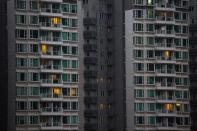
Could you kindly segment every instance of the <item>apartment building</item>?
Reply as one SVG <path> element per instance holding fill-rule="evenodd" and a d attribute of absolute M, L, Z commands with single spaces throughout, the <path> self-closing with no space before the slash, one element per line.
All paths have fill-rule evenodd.
<path fill-rule="evenodd" d="M 190 96 L 189 89 L 189 35 L 189 17 L 188 13 L 189 7 L 189 0 L 132 0 L 125 5 L 126 10 L 125 13 L 125 45 L 126 87 L 126 108 L 127 126 L 127 130 L 144 131 L 164 130 L 189 131 L 190 129 L 190 107 L 189 100 Z"/>
<path fill-rule="evenodd" d="M 16 81 L 15 85 L 16 89 L 16 131 L 48 130 L 55 131 L 59 130 L 70 131 L 79 131 L 79 71 L 78 73 L 79 65 L 79 57 L 78 47 L 79 43 L 78 36 L 78 18 L 77 14 L 78 10 L 77 8 L 78 0 L 17 0 L 10 3 L 14 9 L 15 23 L 13 27 L 15 27 L 15 39 L 13 45 L 15 48 L 15 57 L 16 67 L 15 71 L 16 77 Z"/>
<path fill-rule="evenodd" d="M 191 119 L 192 125 L 191 130 L 193 131 L 197 130 L 197 116 L 196 118 L 197 110 L 197 98 L 196 96 L 197 92 L 196 88 L 197 72 L 196 64 L 197 58 L 197 48 L 196 44 L 197 38 L 197 17 L 195 13 L 197 12 L 197 1 L 193 0 L 190 0 L 190 87 L 191 97 L 190 101 L 191 105 Z"/>

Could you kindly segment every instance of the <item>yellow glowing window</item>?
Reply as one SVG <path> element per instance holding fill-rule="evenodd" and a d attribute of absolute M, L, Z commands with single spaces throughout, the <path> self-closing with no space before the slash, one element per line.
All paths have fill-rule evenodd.
<path fill-rule="evenodd" d="M 165 51 L 165 57 L 166 57 L 168 58 L 172 56 L 172 53 L 169 51 Z"/>
<path fill-rule="evenodd" d="M 60 88 L 53 88 L 53 94 L 60 95 Z"/>
<path fill-rule="evenodd" d="M 171 104 L 165 104 L 165 109 L 169 111 L 173 111 L 173 105 Z"/>
<path fill-rule="evenodd" d="M 51 20 L 53 24 L 60 24 L 60 18 L 52 18 Z"/>
<path fill-rule="evenodd" d="M 77 96 L 77 89 L 75 88 L 71 88 L 70 91 L 70 96 Z"/>
<path fill-rule="evenodd" d="M 148 4 L 152 4 L 152 0 L 148 0 Z"/>
<path fill-rule="evenodd" d="M 104 104 L 100 104 L 99 107 L 99 109 L 103 110 L 104 108 Z"/>
<path fill-rule="evenodd" d="M 43 54 L 46 54 L 47 50 L 47 46 L 43 44 L 41 46 L 41 50 Z"/>

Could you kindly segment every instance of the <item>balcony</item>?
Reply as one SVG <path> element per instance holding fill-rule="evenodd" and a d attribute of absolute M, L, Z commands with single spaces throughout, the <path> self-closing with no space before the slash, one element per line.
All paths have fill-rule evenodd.
<path fill-rule="evenodd" d="M 84 88 L 85 90 L 96 91 L 98 87 L 98 84 L 94 83 L 96 84 L 89 83 L 85 83 L 84 86 Z"/>
<path fill-rule="evenodd" d="M 175 90 L 176 88 L 175 83 L 173 82 L 156 82 L 156 88 L 159 90 Z"/>
<path fill-rule="evenodd" d="M 48 8 L 40 8 L 40 15 L 47 16 L 51 16 L 58 17 L 56 16 L 61 17 L 62 15 L 61 10 L 60 9 Z"/>
<path fill-rule="evenodd" d="M 84 73 L 84 77 L 87 78 L 96 78 L 97 76 L 98 71 L 97 73 L 97 71 L 89 70 L 85 70 Z"/>
<path fill-rule="evenodd" d="M 158 42 L 155 43 L 155 48 L 161 50 L 171 50 L 169 51 L 175 50 L 175 46 L 174 43 Z"/>
<path fill-rule="evenodd" d="M 175 11 L 175 8 L 174 4 L 170 3 L 156 3 L 155 6 L 155 10 L 168 11 Z"/>
<path fill-rule="evenodd" d="M 96 52 L 97 50 L 97 45 L 95 44 L 84 44 L 84 51 L 87 52 Z"/>
<path fill-rule="evenodd" d="M 158 63 L 176 63 L 176 59 L 173 57 L 157 56 L 156 55 L 156 59 Z"/>
<path fill-rule="evenodd" d="M 84 103 L 87 104 L 97 104 L 97 97 L 92 97 L 88 96 L 90 97 L 85 97 L 84 99 Z"/>
<path fill-rule="evenodd" d="M 50 59 L 50 58 L 55 59 L 59 59 L 63 58 L 63 56 L 61 50 L 57 51 L 46 51 L 46 53 L 44 52 L 45 53 L 41 53 L 41 58 L 45 58 Z M 55 67 L 54 65 L 54 68 L 59 68 L 57 66 Z"/>
<path fill-rule="evenodd" d="M 41 129 L 44 130 L 63 130 L 63 123 L 61 122 L 41 122 Z"/>
<path fill-rule="evenodd" d="M 84 64 L 87 65 L 97 65 L 98 61 L 99 60 L 95 57 L 85 57 L 84 60 Z"/>
<path fill-rule="evenodd" d="M 175 33 L 174 30 L 167 30 L 157 29 L 159 30 L 155 30 L 155 35 L 159 37 L 175 37 Z"/>
<path fill-rule="evenodd" d="M 94 26 L 98 23 L 97 22 L 96 18 L 93 18 L 87 17 L 83 19 L 83 22 L 85 26 Z"/>
<path fill-rule="evenodd" d="M 54 73 L 52 72 L 56 73 L 54 72 L 60 72 L 61 73 L 63 69 L 61 65 L 55 65 L 49 64 L 47 65 L 41 65 L 41 72 L 47 72 Z"/>
<path fill-rule="evenodd" d="M 159 76 L 176 76 L 175 69 L 171 69 L 159 68 L 161 69 L 156 69 L 156 75 Z"/>
<path fill-rule="evenodd" d="M 52 87 L 56 86 L 60 87 L 58 86 L 63 86 L 63 83 L 61 79 L 55 79 L 57 80 L 49 79 L 41 79 L 41 86 L 52 86 Z"/>
<path fill-rule="evenodd" d="M 57 115 L 57 113 L 60 114 L 64 111 L 63 110 L 61 107 L 44 107 L 40 108 L 42 116 L 43 115 Z"/>
<path fill-rule="evenodd" d="M 59 28 L 62 26 L 59 24 L 53 24 L 50 22 L 40 22 L 40 29 L 45 30 L 49 30 L 60 31 L 63 29 Z"/>
<path fill-rule="evenodd" d="M 164 95 L 160 95 L 158 96 L 157 97 L 157 102 L 162 103 L 176 103 L 176 97 L 174 96 L 167 95 L 169 96 Z"/>
<path fill-rule="evenodd" d="M 96 39 L 97 37 L 97 32 L 95 31 L 84 31 L 83 35 L 85 39 Z"/>
<path fill-rule="evenodd" d="M 156 21 L 155 22 L 159 24 L 175 24 L 175 20 L 174 17 L 170 17 L 160 16 L 156 16 L 156 20 L 155 18 Z"/>
<path fill-rule="evenodd" d="M 177 125 L 174 123 L 160 122 L 156 124 L 158 130 L 169 131 L 167 130 L 172 131 L 177 131 Z"/>
<path fill-rule="evenodd" d="M 98 112 L 99 111 L 95 110 L 90 109 L 92 110 L 88 109 L 90 110 L 85 110 L 84 112 L 84 116 L 87 117 L 98 117 Z"/>
<path fill-rule="evenodd" d="M 172 111 L 164 109 L 157 109 L 156 111 L 158 116 L 176 116 L 177 114 L 175 113 L 178 113 L 174 110 Z"/>

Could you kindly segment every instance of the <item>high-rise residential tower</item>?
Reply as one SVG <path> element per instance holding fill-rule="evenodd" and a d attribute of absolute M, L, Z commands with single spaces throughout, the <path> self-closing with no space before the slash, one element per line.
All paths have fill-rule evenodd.
<path fill-rule="evenodd" d="M 192 131 L 196 131 L 197 129 L 197 96 L 196 98 L 197 92 L 197 82 L 196 84 L 197 78 L 197 65 L 196 67 L 197 61 L 197 44 L 196 46 L 197 38 L 197 14 L 196 16 L 197 10 L 197 1 L 195 0 L 190 0 L 190 84 L 191 102 L 191 122 L 192 126 L 191 129 Z"/>
<path fill-rule="evenodd" d="M 140 131 L 164 130 L 189 131 L 190 129 L 190 110 L 189 97 L 190 99 L 189 90 L 189 46 L 189 32 L 188 23 L 189 16 L 188 14 L 189 0 L 133 0 L 127 2 L 125 6 L 126 9 L 125 14 L 125 63 L 126 71 L 125 69 L 126 85 L 126 118 L 127 124 L 126 129 L 129 131 L 133 130 Z"/>
<path fill-rule="evenodd" d="M 16 89 L 16 131 L 38 130 L 57 131 L 57 130 L 72 131 L 79 131 L 79 85 L 78 87 L 79 79 L 79 73 L 78 69 L 79 65 L 78 52 L 78 23 L 77 8 L 78 0 L 16 0 L 8 3 L 14 7 L 15 25 L 13 25 L 15 32 L 15 39 L 12 44 L 15 48 L 16 66 L 15 72 L 16 76 L 16 81 L 15 85 Z"/>
<path fill-rule="evenodd" d="M 10 69 L 10 79 L 9 83 L 11 91 L 16 93 L 15 105 L 16 127 L 16 131 L 31 131 L 35 130 L 56 131 L 168 131 L 190 131 L 189 80 L 189 56 L 188 52 L 189 48 L 188 8 L 189 0 L 14 0 L 8 1 L 9 9 L 8 39 L 10 44 L 9 53 L 11 59 L 9 63 Z"/>

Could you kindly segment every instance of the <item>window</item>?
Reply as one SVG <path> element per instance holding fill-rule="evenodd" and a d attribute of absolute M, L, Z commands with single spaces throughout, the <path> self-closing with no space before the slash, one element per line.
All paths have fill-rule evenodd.
<path fill-rule="evenodd" d="M 62 35 L 63 41 L 67 41 L 70 40 L 70 36 L 69 32 L 62 32 Z"/>
<path fill-rule="evenodd" d="M 27 96 L 27 88 L 25 87 L 16 87 L 16 96 Z"/>
<path fill-rule="evenodd" d="M 139 18 L 137 19 L 142 18 L 143 18 L 143 10 L 134 10 L 133 13 L 133 17 L 135 18 Z"/>
<path fill-rule="evenodd" d="M 147 71 L 150 72 L 154 72 L 155 70 L 155 65 L 151 63 L 147 63 Z"/>
<path fill-rule="evenodd" d="M 70 96 L 70 88 L 62 88 L 63 97 L 64 96 Z"/>
<path fill-rule="evenodd" d="M 144 83 L 144 76 L 135 76 L 134 78 L 136 86 L 137 85 L 143 85 Z"/>
<path fill-rule="evenodd" d="M 26 24 L 27 23 L 27 19 L 25 18 L 28 18 L 24 15 L 16 15 L 16 24 Z"/>
<path fill-rule="evenodd" d="M 140 59 L 144 58 L 144 54 L 143 50 L 134 50 L 134 54 L 135 58 L 139 58 L 137 59 L 141 58 Z"/>
<path fill-rule="evenodd" d="M 78 33 L 73 33 L 75 32 L 71 33 L 71 40 L 74 41 L 78 41 Z"/>
<path fill-rule="evenodd" d="M 68 46 L 63 46 L 62 48 L 63 54 L 68 55 L 70 54 L 70 47 Z"/>
<path fill-rule="evenodd" d="M 16 116 L 16 124 L 19 125 L 24 125 L 28 123 L 28 121 L 27 116 Z"/>
<path fill-rule="evenodd" d="M 70 18 L 62 18 L 62 25 L 66 27 L 69 27 L 70 26 L 69 19 Z"/>
<path fill-rule="evenodd" d="M 155 58 L 155 54 L 154 50 L 147 50 L 147 58 L 150 59 L 154 59 Z"/>
<path fill-rule="evenodd" d="M 156 117 L 152 116 L 148 116 L 148 125 L 155 125 L 156 123 Z"/>
<path fill-rule="evenodd" d="M 28 1 L 24 0 L 17 0 L 16 3 L 16 8 L 21 10 L 25 10 L 26 8 L 26 2 Z"/>
<path fill-rule="evenodd" d="M 37 39 L 38 37 L 38 30 L 30 30 L 30 39 Z"/>
<path fill-rule="evenodd" d="M 70 60 L 63 60 L 63 68 L 68 68 L 66 69 L 70 68 Z"/>
<path fill-rule="evenodd" d="M 25 58 L 17 58 L 16 60 L 16 64 L 18 68 L 26 68 L 27 66 L 27 59 Z"/>
<path fill-rule="evenodd" d="M 25 72 L 17 72 L 17 74 L 16 78 L 18 82 L 22 82 L 27 81 L 27 73 Z"/>
<path fill-rule="evenodd" d="M 134 4 L 139 5 L 143 5 L 143 0 L 134 0 Z"/>
<path fill-rule="evenodd" d="M 71 78 L 71 75 L 69 74 L 63 74 L 62 76 L 62 80 L 65 82 L 70 82 Z"/>
<path fill-rule="evenodd" d="M 76 27 L 78 26 L 78 20 L 76 19 L 70 19 L 71 23 L 71 27 L 75 28 Z"/>
<path fill-rule="evenodd" d="M 136 45 L 143 45 L 144 44 L 143 37 L 139 36 L 135 36 L 134 38 L 133 36 L 133 44 Z"/>
<path fill-rule="evenodd" d="M 144 103 L 135 103 L 134 108 L 135 106 L 135 111 L 140 112 L 140 111 L 144 111 Z"/>
<path fill-rule="evenodd" d="M 31 125 L 38 124 L 39 124 L 39 117 L 37 116 L 30 116 L 30 123 Z"/>
<path fill-rule="evenodd" d="M 146 25 L 147 27 L 147 32 L 154 32 L 154 24 L 148 24 Z"/>
<path fill-rule="evenodd" d="M 78 55 L 78 47 L 73 47 L 75 46 L 71 47 L 71 54 L 74 55 Z"/>
<path fill-rule="evenodd" d="M 70 10 L 69 5 L 70 4 L 62 4 L 62 11 L 65 13 L 69 13 Z"/>
<path fill-rule="evenodd" d="M 78 110 L 79 109 L 78 106 L 78 102 L 71 102 L 71 110 Z"/>
<path fill-rule="evenodd" d="M 147 98 L 155 98 L 155 91 L 153 90 L 147 90 Z"/>
<path fill-rule="evenodd" d="M 140 71 L 144 71 L 144 63 L 135 63 L 134 65 L 135 71 L 138 71 L 136 72 Z"/>
<path fill-rule="evenodd" d="M 135 98 L 143 98 L 144 96 L 144 90 L 142 90 L 136 89 L 135 92 Z"/>
<path fill-rule="evenodd" d="M 76 69 L 78 68 L 78 60 L 71 60 L 71 68 Z"/>
<path fill-rule="evenodd" d="M 16 110 L 27 110 L 27 102 L 25 101 L 17 101 Z"/>
<path fill-rule="evenodd" d="M 136 31 L 143 31 L 143 24 L 139 23 L 135 23 L 134 25 L 133 23 L 133 30 Z"/>
<path fill-rule="evenodd" d="M 38 53 L 38 48 L 39 48 L 37 44 L 30 44 L 30 53 Z"/>
<path fill-rule="evenodd" d="M 184 34 L 188 34 L 188 27 L 186 26 L 182 26 L 182 33 Z"/>
<path fill-rule="evenodd" d="M 182 99 L 182 91 L 176 91 L 175 93 L 176 99 Z"/>
<path fill-rule="evenodd" d="M 70 13 L 77 13 L 77 5 L 75 4 L 71 5 L 70 6 Z"/>
<path fill-rule="evenodd" d="M 20 43 L 21 44 L 17 44 L 17 47 L 16 52 L 19 53 L 27 53 L 28 51 L 28 44 L 24 44 Z"/>
<path fill-rule="evenodd" d="M 67 102 L 63 102 L 62 105 L 63 109 L 66 110 L 70 110 L 71 104 L 71 102 L 69 101 L 65 101 Z M 63 92 L 63 94 L 64 94 L 64 93 Z"/>
<path fill-rule="evenodd" d="M 38 96 L 40 91 L 39 88 L 40 87 L 33 87 L 29 88 L 29 95 L 32 96 Z"/>
<path fill-rule="evenodd" d="M 30 101 L 29 106 L 30 110 L 38 110 L 39 108 L 39 102 L 37 101 Z"/>
<path fill-rule="evenodd" d="M 71 116 L 71 124 L 78 124 L 79 123 L 79 119 L 78 116 Z"/>
<path fill-rule="evenodd" d="M 34 82 L 38 82 L 39 80 L 39 73 L 31 72 L 29 74 L 29 81 Z"/>
<path fill-rule="evenodd" d="M 30 10 L 35 11 L 39 10 L 38 9 L 38 2 L 36 1 L 30 1 Z"/>
<path fill-rule="evenodd" d="M 71 82 L 78 82 L 78 74 L 71 74 Z"/>
<path fill-rule="evenodd" d="M 147 46 L 154 46 L 154 37 L 147 37 Z"/>
<path fill-rule="evenodd" d="M 136 116 L 135 119 L 135 124 L 140 125 L 141 124 L 145 124 L 144 117 L 145 116 Z"/>
<path fill-rule="evenodd" d="M 155 103 L 149 103 L 147 104 L 148 108 L 149 113 L 150 112 L 154 112 L 156 110 L 156 106 Z"/>
<path fill-rule="evenodd" d="M 30 20 L 29 24 L 32 25 L 38 25 L 38 16 L 29 16 Z"/>
<path fill-rule="evenodd" d="M 155 83 L 155 77 L 151 76 L 148 76 L 147 79 L 147 84 L 150 85 L 154 85 Z"/>
<path fill-rule="evenodd" d="M 147 14 L 147 19 L 153 19 L 154 17 L 154 11 L 149 9 L 148 8 L 147 12 L 146 16 Z"/>
<path fill-rule="evenodd" d="M 39 59 L 35 58 L 30 58 L 29 61 L 29 67 L 34 68 L 38 68 L 39 66 Z"/>
<path fill-rule="evenodd" d="M 16 38 L 23 38 L 21 39 L 27 38 L 27 30 L 23 29 L 16 29 Z"/>

